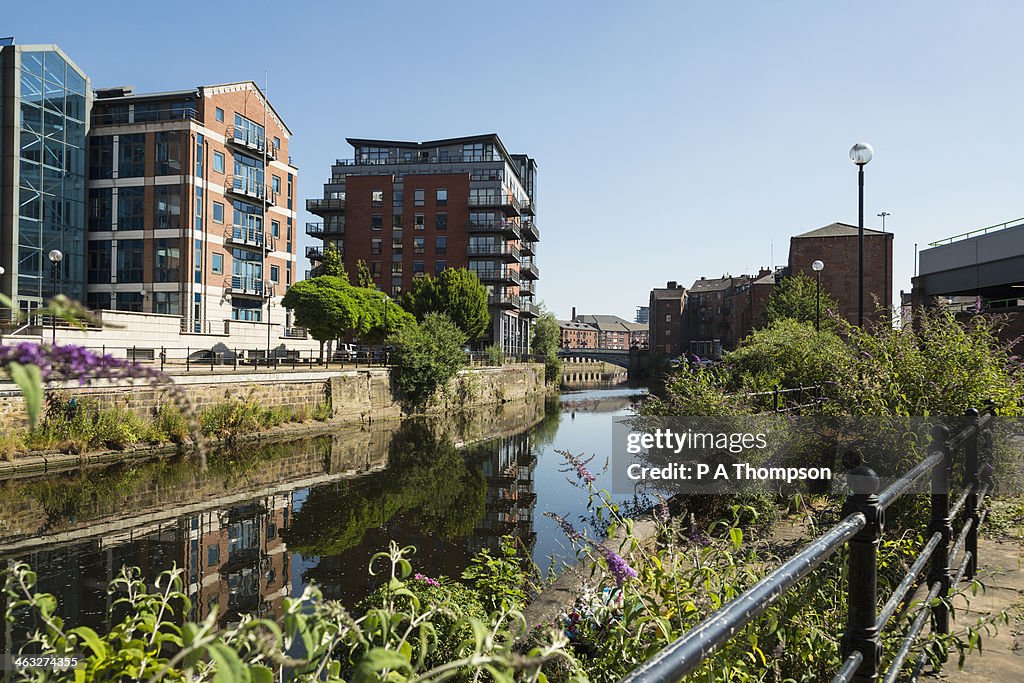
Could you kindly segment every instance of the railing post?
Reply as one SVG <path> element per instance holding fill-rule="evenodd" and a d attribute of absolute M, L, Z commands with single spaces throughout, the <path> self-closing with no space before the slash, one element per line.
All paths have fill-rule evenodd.
<path fill-rule="evenodd" d="M 161 346 L 161 351 L 159 356 L 160 364 L 160 371 L 164 373 L 166 358 L 166 347 Z"/>
<path fill-rule="evenodd" d="M 950 431 L 945 425 L 939 425 L 932 429 L 932 440 L 929 455 L 939 451 L 943 454 L 943 461 L 932 470 L 931 493 L 930 499 L 931 511 L 929 534 L 940 533 L 942 539 L 932 555 L 928 577 L 928 586 L 940 582 L 939 600 L 932 606 L 932 632 L 938 634 L 949 634 L 949 615 L 945 600 L 948 596 L 951 580 L 949 565 L 949 554 L 952 529 L 949 514 L 949 484 L 952 459 L 951 449 L 948 442 Z M 939 655 L 944 662 L 947 657 Z"/>
<path fill-rule="evenodd" d="M 965 551 L 971 554 L 966 568 L 965 577 L 973 580 L 977 567 L 978 537 L 978 529 L 980 518 L 978 511 L 978 495 L 980 483 L 978 462 L 979 426 L 979 411 L 973 407 L 964 411 L 972 431 L 965 446 L 964 476 L 964 486 L 970 489 L 965 502 L 964 519 L 971 523 L 965 542 Z"/>
<path fill-rule="evenodd" d="M 238 367 L 238 363 L 239 351 L 236 347 L 236 349 L 234 349 L 233 358 L 233 371 L 237 371 Z"/>
<path fill-rule="evenodd" d="M 186 347 L 186 371 L 190 373 L 190 347 Z"/>
<path fill-rule="evenodd" d="M 852 493 L 848 495 L 843 508 L 843 516 L 859 512 L 865 515 L 868 524 L 849 541 L 848 566 L 848 608 L 847 623 L 842 645 L 844 659 L 857 650 L 862 654 L 862 661 L 852 680 L 858 683 L 877 682 L 881 660 L 881 646 L 877 622 L 877 550 L 884 526 L 884 514 L 876 494 L 879 486 L 879 477 L 872 469 L 864 465 L 858 465 L 848 472 L 848 483 Z"/>
<path fill-rule="evenodd" d="M 773 412 L 779 412 L 780 408 L 780 395 L 779 388 L 777 387 L 773 389 Z"/>

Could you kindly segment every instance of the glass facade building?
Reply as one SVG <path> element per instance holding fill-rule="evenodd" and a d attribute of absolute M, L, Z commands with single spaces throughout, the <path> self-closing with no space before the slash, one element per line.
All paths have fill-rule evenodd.
<path fill-rule="evenodd" d="M 37 308 L 57 291 L 77 300 L 83 299 L 85 278 L 86 178 L 86 145 L 91 97 L 88 77 L 55 45 L 10 45 L 0 47 L 0 246 L 0 265 L 5 270 L 0 279 L 0 291 L 14 300 L 17 307 L 25 312 Z M 56 248 L 64 254 L 55 271 L 47 255 Z"/>

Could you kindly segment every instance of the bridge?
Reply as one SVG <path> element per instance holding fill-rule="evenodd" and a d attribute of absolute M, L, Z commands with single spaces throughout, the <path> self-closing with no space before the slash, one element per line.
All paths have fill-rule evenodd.
<path fill-rule="evenodd" d="M 597 361 L 601 361 L 628 369 L 630 368 L 630 350 L 571 348 L 564 348 L 558 350 L 558 356 L 563 359 L 569 359 L 578 358 Z"/>

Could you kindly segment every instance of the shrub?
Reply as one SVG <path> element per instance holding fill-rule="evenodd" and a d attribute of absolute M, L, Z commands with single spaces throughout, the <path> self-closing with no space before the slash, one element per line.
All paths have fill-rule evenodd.
<path fill-rule="evenodd" d="M 172 404 L 163 404 L 157 414 L 154 427 L 168 440 L 174 443 L 181 444 L 187 443 L 190 439 L 191 430 L 189 420 L 180 408 Z"/>
<path fill-rule="evenodd" d="M 420 325 L 408 325 L 388 339 L 393 348 L 392 357 L 393 366 L 392 377 L 395 387 L 403 398 L 407 408 L 415 410 L 423 407 L 437 390 L 451 380 L 466 363 L 466 355 L 461 349 L 466 342 L 466 335 L 444 314 L 428 313 Z"/>
<path fill-rule="evenodd" d="M 331 399 L 330 401 L 329 397 L 326 401 L 318 402 L 315 406 L 312 414 L 312 418 L 317 421 L 325 421 L 330 419 L 333 415 Z"/>
<path fill-rule="evenodd" d="M 0 460 L 13 460 L 15 454 L 20 450 L 24 448 L 24 441 L 22 436 L 15 432 L 0 433 Z"/>
<path fill-rule="evenodd" d="M 505 355 L 503 349 L 499 344 L 495 343 L 485 347 L 483 354 L 488 364 L 496 366 L 503 366 L 505 359 Z"/>

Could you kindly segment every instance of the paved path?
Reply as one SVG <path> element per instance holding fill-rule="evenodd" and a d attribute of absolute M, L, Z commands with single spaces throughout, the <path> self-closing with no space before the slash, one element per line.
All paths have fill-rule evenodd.
<path fill-rule="evenodd" d="M 966 611 L 962 597 L 955 602 L 958 630 L 975 623 L 980 616 L 997 614 L 1004 609 L 1010 611 L 1010 623 L 998 625 L 998 634 L 983 636 L 983 653 L 973 652 L 967 656 L 962 670 L 958 670 L 956 655 L 952 655 L 940 677 L 953 683 L 1024 683 L 1024 545 L 1019 541 L 1001 541 L 985 539 L 983 535 L 979 540 L 979 554 L 981 565 L 977 577 L 985 587 L 985 591 L 971 597 Z"/>

